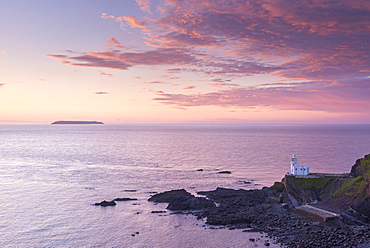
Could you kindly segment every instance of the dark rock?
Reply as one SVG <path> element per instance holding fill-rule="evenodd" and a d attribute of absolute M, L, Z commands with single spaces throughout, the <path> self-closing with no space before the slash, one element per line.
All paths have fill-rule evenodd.
<path fill-rule="evenodd" d="M 207 199 L 202 197 L 186 196 L 180 196 L 173 198 L 173 199 L 169 204 L 166 209 L 173 210 L 192 210 L 207 209 L 216 207 L 215 203 Z"/>
<path fill-rule="evenodd" d="M 94 205 L 99 206 L 97 205 L 101 206 L 105 206 L 103 207 L 108 206 L 115 206 L 116 205 L 115 201 L 104 201 L 106 200 L 103 201 L 99 203 L 95 203 Z"/>
<path fill-rule="evenodd" d="M 216 173 L 223 174 L 230 174 L 233 172 L 229 171 L 221 171 Z"/>
<path fill-rule="evenodd" d="M 196 171 L 201 171 L 199 172 L 203 171 L 203 169 L 199 169 Z"/>
<path fill-rule="evenodd" d="M 184 189 L 180 189 L 178 190 L 174 190 L 168 191 L 161 193 L 155 195 L 149 198 L 148 201 L 151 201 L 163 203 L 163 202 L 170 203 L 174 198 L 182 196 L 188 197 L 186 196 L 192 196 L 191 194 Z"/>
<path fill-rule="evenodd" d="M 117 198 L 112 201 L 135 201 L 138 199 L 134 198 Z"/>
<path fill-rule="evenodd" d="M 151 211 L 151 213 L 166 213 L 166 211 Z"/>

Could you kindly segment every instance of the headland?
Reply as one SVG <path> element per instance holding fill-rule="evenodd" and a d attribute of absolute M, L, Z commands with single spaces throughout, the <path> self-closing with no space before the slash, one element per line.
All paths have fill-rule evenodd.
<path fill-rule="evenodd" d="M 197 192 L 198 195 L 206 196 L 206 198 L 192 195 L 184 190 L 173 190 L 154 195 L 148 201 L 169 203 L 167 209 L 181 213 L 190 213 L 196 215 L 200 219 L 205 219 L 208 225 L 220 225 L 230 229 L 243 228 L 245 232 L 263 232 L 276 242 L 288 247 L 370 247 L 370 154 L 359 160 L 352 166 L 351 172 L 346 174 L 324 174 L 314 173 L 306 175 L 296 175 L 286 174 L 281 182 L 275 182 L 273 186 L 256 190 L 232 189 L 218 188 L 212 191 Z"/>
<path fill-rule="evenodd" d="M 104 124 L 103 122 L 93 121 L 56 121 L 52 123 L 50 124 Z"/>

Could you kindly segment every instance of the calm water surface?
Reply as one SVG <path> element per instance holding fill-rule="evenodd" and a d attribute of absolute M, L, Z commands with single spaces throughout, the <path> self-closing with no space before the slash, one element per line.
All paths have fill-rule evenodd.
<path fill-rule="evenodd" d="M 148 125 L 59 125 L 0 125 L 0 217 L 0 247 L 193 247 L 246 247 L 263 246 L 264 237 L 259 234 L 244 233 L 240 230 L 213 229 L 189 215 L 153 214 L 152 210 L 164 210 L 166 205 L 146 202 L 152 193 L 173 189 L 184 188 L 193 193 L 202 190 L 212 190 L 219 186 L 237 189 L 249 189 L 272 185 L 274 181 L 279 181 L 289 169 L 290 156 L 297 153 L 299 165 L 310 165 L 311 172 L 327 172 L 340 173 L 349 172 L 356 159 L 370 153 L 370 125 L 267 126 Z M 118 202 L 117 206 L 104 208 L 91 205 L 102 200 L 111 200 L 118 197 L 139 198 L 134 202 Z M 254 243 L 248 242 L 250 237 L 262 239 Z M 222 170 L 229 170 L 233 174 L 217 174 Z M 246 180 L 253 184 L 244 184 Z"/>

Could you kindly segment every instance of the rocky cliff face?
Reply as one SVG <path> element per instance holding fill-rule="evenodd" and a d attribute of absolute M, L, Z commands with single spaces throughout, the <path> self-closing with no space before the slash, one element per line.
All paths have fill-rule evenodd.
<path fill-rule="evenodd" d="M 359 159 L 357 159 L 355 165 L 352 166 L 350 174 L 353 178 L 354 177 L 362 176 L 364 180 L 370 182 L 370 154 L 366 155 L 364 156 L 366 157 Z"/>

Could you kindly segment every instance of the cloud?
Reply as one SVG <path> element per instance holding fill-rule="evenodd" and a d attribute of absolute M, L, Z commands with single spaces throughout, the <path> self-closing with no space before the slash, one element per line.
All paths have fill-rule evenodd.
<path fill-rule="evenodd" d="M 195 86 L 187 86 L 182 89 L 186 90 L 193 89 L 197 87 Z"/>
<path fill-rule="evenodd" d="M 160 47 L 212 47 L 221 48 L 230 55 L 237 56 L 257 57 L 261 59 L 260 70 L 270 73 L 266 68 L 266 63 L 273 61 L 275 65 L 281 66 L 280 70 L 274 75 L 286 78 L 321 80 L 326 78 L 337 79 L 352 77 L 359 75 L 360 71 L 369 71 L 370 63 L 370 40 L 368 31 L 370 24 L 370 7 L 368 2 L 360 0 L 348 1 L 344 0 L 332 1 L 315 0 L 311 1 L 281 0 L 227 1 L 217 0 L 188 0 L 186 1 L 167 1 L 168 6 L 163 9 L 164 16 L 157 19 L 155 24 L 161 32 L 154 33 L 150 41 Z M 229 73 L 247 73 L 242 69 L 246 66 L 249 68 L 258 65 L 239 65 L 235 63 L 226 68 Z"/>
<path fill-rule="evenodd" d="M 220 88 L 221 87 L 240 87 L 240 86 L 239 84 L 229 83 L 211 83 L 208 85 Z"/>
<path fill-rule="evenodd" d="M 55 55 L 50 54 L 48 55 L 44 55 L 58 60 L 60 63 L 74 66 L 89 67 L 105 68 L 114 69 L 126 70 L 133 65 L 131 65 L 127 63 L 121 61 L 117 59 L 112 59 L 108 57 L 110 56 L 101 56 L 94 54 L 84 54 L 77 56 Z"/>
<path fill-rule="evenodd" d="M 3 87 L 5 84 L 4 83 L 0 83 L 0 87 Z"/>
<path fill-rule="evenodd" d="M 151 13 L 150 8 L 150 6 L 151 0 L 136 0 L 136 2 L 139 6 L 142 11 L 146 12 Z"/>
<path fill-rule="evenodd" d="M 151 82 L 145 82 L 143 83 L 150 84 L 167 84 L 169 83 L 158 81 L 153 81 Z"/>
<path fill-rule="evenodd" d="M 116 52 L 115 60 L 127 64 L 118 66 L 113 63 L 112 69 L 128 69 L 131 65 L 148 64 L 139 59 L 169 51 L 173 58 L 164 55 L 163 63 L 158 59 L 151 58 L 152 64 L 185 65 L 189 68 L 166 68 L 170 72 L 191 71 L 190 66 L 194 72 L 203 72 L 207 75 L 213 75 L 218 74 L 222 76 L 233 74 L 240 76 L 247 76 L 257 74 L 272 74 L 276 76 L 289 79 L 312 80 L 320 80 L 349 78 L 366 75 L 370 75 L 370 40 L 368 31 L 370 24 L 370 9 L 369 4 L 361 0 L 348 1 L 344 0 L 330 1 L 313 0 L 309 2 L 292 0 L 251 0 L 247 1 L 199 0 L 167 1 L 156 7 L 162 14 L 156 17 L 145 18 L 145 21 L 138 21 L 136 16 L 128 16 L 116 17 L 103 13 L 102 18 L 111 18 L 117 21 L 126 22 L 128 26 L 142 28 L 148 44 L 154 45 L 156 49 L 134 53 Z M 137 0 L 138 5 L 146 12 L 150 9 L 151 1 L 145 0 Z M 113 46 L 122 46 L 113 36 L 108 42 Z M 98 61 L 100 55 L 109 53 L 86 52 L 90 56 L 96 56 Z M 180 63 L 175 59 L 178 54 L 183 62 L 184 56 L 188 57 L 186 63 Z M 95 66 L 85 62 L 81 63 L 69 63 L 78 66 Z M 87 60 L 83 55 L 80 59 L 77 55 L 73 60 Z M 131 54 L 133 59 L 127 58 Z"/>
<path fill-rule="evenodd" d="M 112 47 L 118 48 L 129 49 L 127 46 L 123 46 L 120 42 L 119 43 L 115 37 L 109 37 L 111 38 L 107 41 L 106 42 L 107 46 Z"/>
<path fill-rule="evenodd" d="M 170 69 L 169 69 L 164 70 L 170 73 L 179 73 L 183 70 L 179 68 L 172 68 Z"/>
<path fill-rule="evenodd" d="M 93 94 L 101 95 L 110 94 L 107 92 L 96 92 Z"/>
<path fill-rule="evenodd" d="M 144 21 L 140 21 L 142 22 L 137 21 L 136 17 L 134 16 L 124 16 L 116 18 L 117 21 L 124 21 L 122 20 L 126 21 L 126 22 L 130 27 L 135 28 L 144 28 L 142 29 L 146 28 L 146 22 Z"/>
<path fill-rule="evenodd" d="M 61 63 L 76 66 L 95 67 L 117 69 L 126 70 L 135 65 L 171 65 L 178 64 L 180 65 L 193 64 L 197 62 L 197 58 L 187 49 L 159 48 L 158 49 L 141 52 L 125 52 L 118 50 L 103 52 L 93 52 L 78 54 L 77 56 L 57 55 L 50 54 L 46 56 L 56 59 Z"/>
<path fill-rule="evenodd" d="M 0 50 L 0 54 L 7 54 L 7 52 L 3 50 Z"/>
<path fill-rule="evenodd" d="M 72 52 L 66 54 L 52 54 L 48 56 L 68 65 L 128 70 L 140 66 L 150 66 L 150 69 L 162 69 L 168 73 L 181 73 L 202 75 L 200 81 L 211 81 L 210 86 L 218 87 L 212 92 L 193 94 L 174 94 L 159 92 L 156 101 L 180 107 L 216 105 L 228 107 L 233 106 L 250 108 L 261 107 L 280 109 L 292 109 L 326 111 L 368 111 L 370 101 L 365 95 L 369 95 L 370 59 L 370 2 L 362 0 L 338 0 L 332 1 L 312 0 L 308 1 L 286 0 L 201 0 L 168 0 L 162 1 L 136 0 L 139 6 L 149 17 L 124 16 L 116 17 L 103 13 L 101 17 L 123 23 L 139 30 L 145 40 L 141 45 L 146 45 L 146 50 L 128 51 L 112 36 L 107 43 L 112 50 L 100 52 Z M 252 87 L 243 87 L 231 81 L 238 78 L 261 74 L 268 74 L 285 80 L 277 83 L 261 83 Z M 156 10 L 155 15 L 149 12 Z"/>
<path fill-rule="evenodd" d="M 109 15 L 106 13 L 102 13 L 101 18 L 106 19 L 114 19 L 115 17 L 116 16 L 110 15 Z"/>
<path fill-rule="evenodd" d="M 101 72 L 97 72 L 99 73 L 99 77 L 100 76 L 113 77 L 113 75 L 108 73 Z"/>
<path fill-rule="evenodd" d="M 320 81 L 314 82 L 298 83 L 289 87 L 289 86 L 256 87 L 238 88 L 226 90 L 220 90 L 215 92 L 199 94 L 170 94 L 162 92 L 157 92 L 158 97 L 152 99 L 162 103 L 181 107 L 204 106 L 240 107 L 247 108 L 266 107 L 274 109 L 287 110 L 305 110 L 335 112 L 370 112 L 370 104 L 368 97 L 370 94 L 370 79 L 362 79 L 357 81 L 341 82 Z"/>
<path fill-rule="evenodd" d="M 179 86 L 179 84 L 175 84 L 166 82 L 158 81 L 153 81 L 151 82 L 144 82 L 145 84 L 160 85 L 166 85 L 175 86 Z"/>

